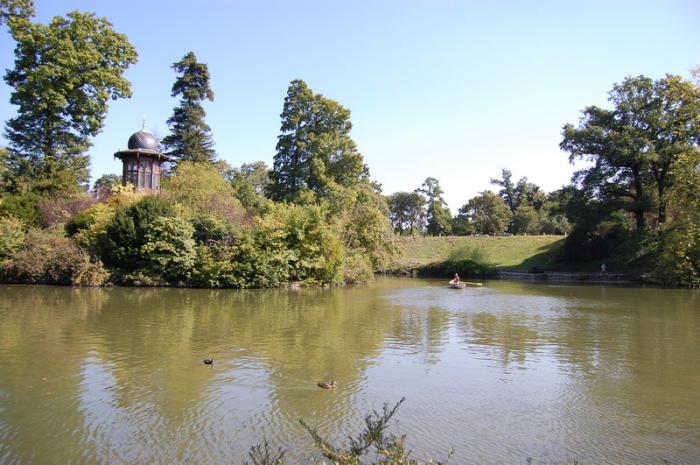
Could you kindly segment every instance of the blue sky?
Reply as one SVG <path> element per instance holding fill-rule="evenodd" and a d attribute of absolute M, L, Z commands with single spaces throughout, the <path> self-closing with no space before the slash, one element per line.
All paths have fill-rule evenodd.
<path fill-rule="evenodd" d="M 205 106 L 219 156 L 234 165 L 261 159 L 272 165 L 284 95 L 291 79 L 304 79 L 313 89 L 351 109 L 354 128 L 351 133 L 371 170 L 372 177 L 383 184 L 385 193 L 415 189 L 428 175 L 438 178 L 453 211 L 481 190 L 491 188 L 488 181 L 505 167 L 550 191 L 568 182 L 574 168 L 558 147 L 562 125 L 578 121 L 580 110 L 589 104 L 605 105 L 608 89 L 626 76 L 642 74 L 657 78 L 669 73 L 689 76 L 688 69 L 700 63 L 700 1 L 605 1 L 599 2 L 491 1 L 274 1 L 80 1 L 37 0 L 36 5 L 39 22 L 75 9 L 105 15 L 138 48 L 139 60 L 125 75 L 132 82 L 133 98 L 112 102 L 103 132 L 95 138 L 92 150 L 92 176 L 120 172 L 120 163 L 112 156 L 141 125 L 142 114 L 147 114 L 146 128 L 163 137 L 169 132 L 165 123 L 177 102 L 169 94 L 175 75 L 169 66 L 191 50 L 209 66 L 216 99 Z M 4 27 L 0 31 L 0 62 L 5 69 L 13 65 L 13 44 Z M 0 118 L 4 121 L 15 113 L 9 102 L 10 89 L 0 84 Z"/>

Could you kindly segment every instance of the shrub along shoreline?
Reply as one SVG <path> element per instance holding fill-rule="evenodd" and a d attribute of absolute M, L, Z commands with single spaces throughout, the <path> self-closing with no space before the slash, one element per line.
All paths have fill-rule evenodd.
<path fill-rule="evenodd" d="M 305 204 L 271 201 L 258 194 L 243 197 L 213 164 L 182 162 L 166 182 L 163 192 L 157 196 L 134 192 L 133 188 L 116 185 L 104 198 L 90 200 L 86 193 L 77 193 L 71 198 L 64 198 L 62 205 L 39 204 L 40 227 L 28 227 L 25 222 L 11 216 L 0 217 L 0 281 L 8 283 L 57 284 L 80 286 L 124 285 L 133 286 L 170 286 L 216 288 L 255 288 L 278 287 L 291 282 L 307 285 L 329 286 L 371 280 L 374 271 L 392 260 L 398 251 L 390 225 L 382 209 L 382 199 L 367 182 L 348 188 L 335 186 L 334 197 L 319 199 L 313 197 Z M 71 210 L 74 203 L 89 204 L 76 214 Z"/>

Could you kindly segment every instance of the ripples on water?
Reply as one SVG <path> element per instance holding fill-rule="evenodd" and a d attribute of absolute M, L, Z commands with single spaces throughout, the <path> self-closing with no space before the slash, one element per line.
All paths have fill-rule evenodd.
<path fill-rule="evenodd" d="M 0 464 L 29 463 L 242 463 L 248 448 L 265 438 L 291 449 L 289 459 L 309 458 L 315 450 L 298 422 L 300 417 L 337 441 L 357 432 L 367 411 L 407 397 L 397 416 L 399 432 L 408 433 L 408 444 L 418 458 L 442 458 L 454 447 L 453 463 L 524 463 L 527 456 L 542 464 L 578 459 L 586 463 L 700 463 L 700 312 L 698 294 L 679 290 L 584 286 L 551 286 L 493 281 L 486 288 L 446 289 L 441 283 L 417 280 L 380 279 L 374 286 L 331 290 L 232 291 L 121 289 L 93 290 L 20 286 L 0 286 Z M 336 379 L 340 388 L 327 392 L 316 388 L 317 381 Z M 209 354 L 216 360 L 212 367 L 201 363 Z"/>

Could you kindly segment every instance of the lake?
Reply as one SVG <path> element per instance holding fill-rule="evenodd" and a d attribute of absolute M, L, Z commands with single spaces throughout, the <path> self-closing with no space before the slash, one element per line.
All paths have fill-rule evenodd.
<path fill-rule="evenodd" d="M 392 424 L 393 431 L 407 434 L 407 444 L 417 459 L 443 459 L 453 447 L 452 464 L 523 464 L 532 456 L 534 464 L 567 462 L 631 464 L 700 464 L 700 291 L 594 285 L 552 285 L 490 280 L 484 288 L 447 289 L 444 282 L 380 277 L 371 286 L 305 290 L 79 289 L 44 286 L 0 286 L 0 464 L 112 464 L 241 464 L 250 446 L 266 439 L 289 450 L 287 459 L 309 458 L 314 452 L 310 438 L 297 421 L 301 418 L 335 441 L 359 431 L 367 412 L 406 397 Z M 336 390 L 319 390 L 316 382 L 337 380 Z M 211 366 L 201 363 L 209 355 L 216 361 Z"/>

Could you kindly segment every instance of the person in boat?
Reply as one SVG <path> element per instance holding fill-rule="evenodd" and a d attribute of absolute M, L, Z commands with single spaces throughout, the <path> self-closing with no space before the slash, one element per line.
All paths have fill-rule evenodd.
<path fill-rule="evenodd" d="M 459 283 L 460 281 L 459 275 L 456 272 L 453 279 L 453 283 Z"/>

